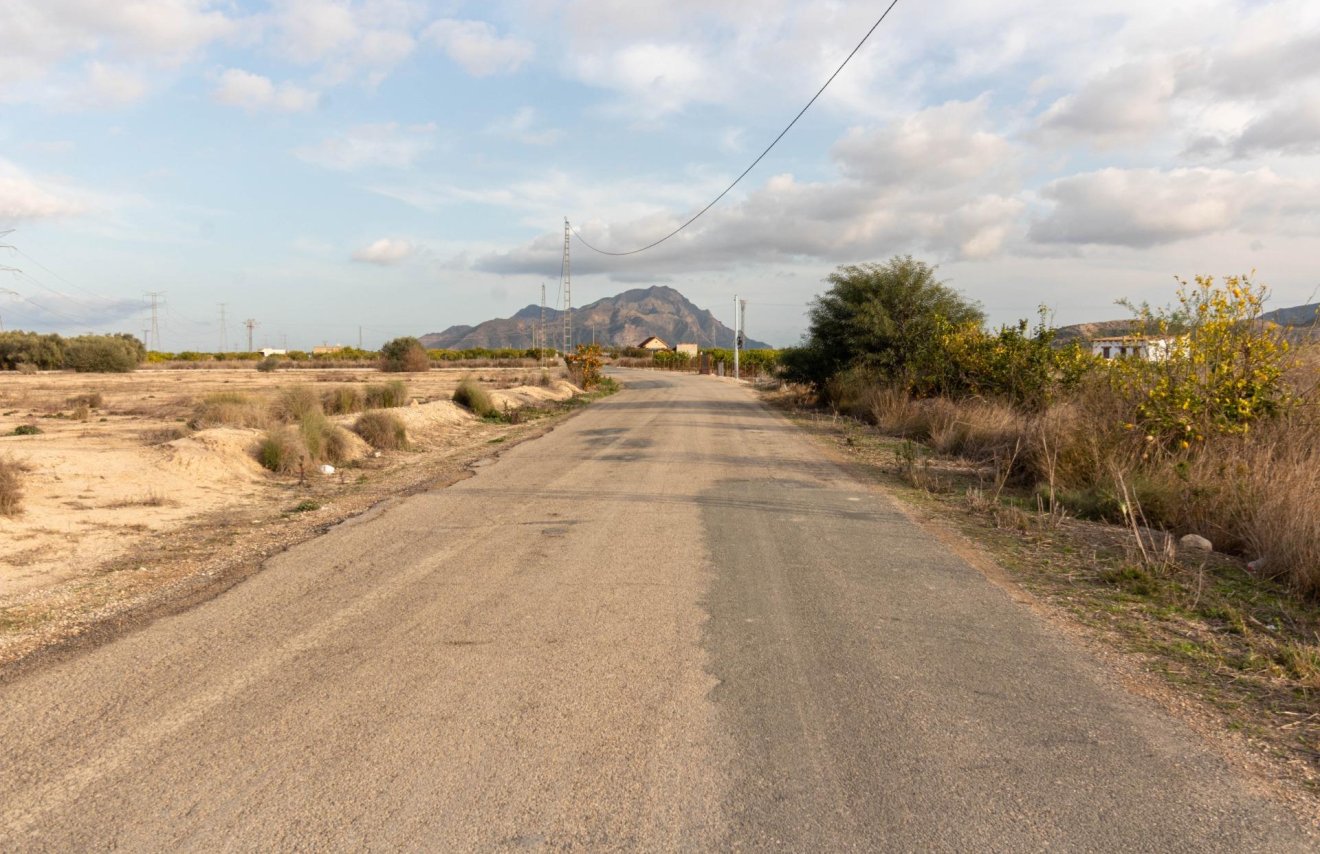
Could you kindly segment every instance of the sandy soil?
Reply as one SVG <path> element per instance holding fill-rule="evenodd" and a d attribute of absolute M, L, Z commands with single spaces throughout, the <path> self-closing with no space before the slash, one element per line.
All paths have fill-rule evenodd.
<path fill-rule="evenodd" d="M 0 457 L 9 456 L 26 464 L 22 515 L 0 519 L 0 607 L 20 594 L 74 579 L 132 551 L 144 541 L 179 530 L 204 514 L 235 507 L 275 504 L 287 499 L 286 481 L 262 468 L 252 454 L 261 431 L 234 427 L 191 431 L 185 426 L 199 398 L 217 391 L 237 391 L 273 399 L 282 389 L 301 384 L 322 388 L 405 380 L 411 404 L 394 410 L 405 422 L 415 452 L 400 455 L 396 464 L 405 465 L 417 452 L 447 446 L 453 437 L 480 422 L 448 399 L 462 377 L 473 374 L 490 389 L 498 407 L 513 409 L 571 396 L 575 390 L 567 384 L 519 387 L 540 375 L 528 369 L 437 370 L 424 374 L 391 375 L 360 369 L 262 373 L 247 367 L 208 371 L 144 370 L 125 375 L 90 375 L 59 372 L 31 375 L 0 373 Z M 99 394 L 103 402 L 83 420 L 76 420 L 77 396 Z M 42 431 L 37 435 L 14 435 L 15 427 L 33 423 Z M 357 454 L 366 456 L 371 450 L 359 441 Z M 348 425 L 356 416 L 335 419 Z"/>

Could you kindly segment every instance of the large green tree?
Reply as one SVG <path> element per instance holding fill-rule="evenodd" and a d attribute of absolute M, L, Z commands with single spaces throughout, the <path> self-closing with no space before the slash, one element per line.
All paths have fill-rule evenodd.
<path fill-rule="evenodd" d="M 909 384 L 948 328 L 984 322 L 982 308 L 936 278 L 935 268 L 910 256 L 895 256 L 883 264 L 873 263 L 840 266 L 826 280 L 832 287 L 811 305 L 809 329 L 801 347 L 785 353 L 782 358 L 788 378 L 823 389 L 829 379 L 845 369 L 857 369 L 872 373 L 878 380 Z"/>

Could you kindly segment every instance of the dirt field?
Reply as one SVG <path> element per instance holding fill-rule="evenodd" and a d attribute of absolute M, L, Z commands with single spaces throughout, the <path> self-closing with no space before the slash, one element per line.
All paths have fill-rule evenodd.
<path fill-rule="evenodd" d="M 407 383 L 409 404 L 394 410 L 407 424 L 412 451 L 385 454 L 384 466 L 415 464 L 419 454 L 452 446 L 482 423 L 448 399 L 462 377 L 474 374 L 491 392 L 499 408 L 570 397 L 574 389 L 561 381 L 550 387 L 534 385 L 541 372 L 529 369 L 438 370 L 423 374 L 383 374 L 365 368 L 263 373 L 248 367 L 208 371 L 146 370 L 120 375 L 95 375 L 58 372 L 29 375 L 0 373 L 0 457 L 16 458 L 29 469 L 23 476 L 22 514 L 0 520 L 0 609 L 26 593 L 89 575 L 149 541 L 188 527 L 203 514 L 238 507 L 267 510 L 288 502 L 288 479 L 263 470 L 252 453 L 262 431 L 236 428 L 189 429 L 187 423 L 199 398 L 215 392 L 241 392 L 273 400 L 282 389 L 301 384 L 321 390 L 338 385 L 363 386 L 399 378 Z M 79 397 L 99 395 L 99 405 L 79 412 Z M 36 425 L 38 435 L 14 435 L 22 425 Z M 347 426 L 358 416 L 348 415 L 332 419 Z M 331 475 L 342 484 L 352 470 Z M 365 443 L 359 443 L 358 455 L 371 454 Z"/>

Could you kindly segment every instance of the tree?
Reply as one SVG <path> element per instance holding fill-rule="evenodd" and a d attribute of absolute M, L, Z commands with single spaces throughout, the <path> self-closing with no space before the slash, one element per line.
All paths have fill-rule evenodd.
<path fill-rule="evenodd" d="M 873 374 L 878 380 L 910 385 L 921 364 L 939 344 L 941 334 L 952 327 L 979 326 L 985 318 L 979 306 L 935 278 L 935 268 L 910 256 L 895 256 L 883 264 L 840 265 L 826 280 L 833 287 L 815 300 L 810 310 L 810 326 L 802 346 L 785 352 L 781 358 L 788 379 L 809 383 L 821 391 L 832 376 L 848 368 Z"/>
<path fill-rule="evenodd" d="M 415 372 L 428 371 L 431 367 L 429 354 L 416 337 L 401 337 L 392 340 L 383 345 L 380 351 L 381 360 L 380 369 L 387 372 Z"/>
<path fill-rule="evenodd" d="M 68 339 L 65 345 L 65 367 L 80 372 L 114 373 L 134 371 L 145 353 L 137 339 L 130 335 L 85 335 Z"/>

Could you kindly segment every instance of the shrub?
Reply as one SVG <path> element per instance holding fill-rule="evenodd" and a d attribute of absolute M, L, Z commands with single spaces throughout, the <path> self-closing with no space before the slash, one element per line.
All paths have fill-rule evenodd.
<path fill-rule="evenodd" d="M 85 404 L 80 404 L 74 408 L 72 415 L 73 418 L 78 421 L 83 422 L 89 421 L 91 416 L 91 409 Z"/>
<path fill-rule="evenodd" d="M 0 333 L 0 368 L 21 371 L 25 373 L 40 370 L 55 370 L 64 367 L 64 341 L 59 335 L 51 334 L 44 335 L 28 332 L 13 331 Z"/>
<path fill-rule="evenodd" d="M 604 360 L 601 347 L 594 345 L 577 345 L 575 353 L 567 356 L 565 360 L 569 371 L 575 382 L 582 389 L 589 390 L 598 385 L 601 379 L 601 369 Z"/>
<path fill-rule="evenodd" d="M 406 428 L 402 420 L 392 413 L 377 411 L 363 414 L 356 420 L 353 430 L 374 448 L 380 450 L 397 450 L 406 448 L 408 444 Z"/>
<path fill-rule="evenodd" d="M 364 396 L 361 390 L 354 386 L 339 386 L 322 393 L 322 405 L 325 412 L 334 415 L 361 412 L 365 407 Z"/>
<path fill-rule="evenodd" d="M 118 336 L 88 335 L 71 338 L 65 344 L 64 366 L 78 372 L 121 373 L 133 371 L 145 357 L 140 344 L 130 337 Z"/>
<path fill-rule="evenodd" d="M 14 428 L 13 435 L 37 435 L 43 432 L 36 424 L 23 424 Z"/>
<path fill-rule="evenodd" d="M 300 465 L 311 461 L 303 444 L 298 430 L 288 425 L 273 428 L 266 431 L 257 448 L 257 458 L 262 466 L 276 473 L 286 474 L 299 471 Z"/>
<path fill-rule="evenodd" d="M 29 470 L 27 465 L 11 457 L 0 457 L 0 516 L 14 516 L 20 514 L 22 507 L 22 473 Z"/>
<path fill-rule="evenodd" d="M 37 365 L 30 363 L 24 362 L 16 365 L 15 370 L 21 374 L 29 375 L 38 373 L 40 369 Z"/>
<path fill-rule="evenodd" d="M 299 385 L 282 390 L 278 396 L 274 405 L 273 411 L 276 418 L 287 423 L 302 422 L 309 414 L 322 414 L 322 406 L 320 398 L 311 386 Z"/>
<path fill-rule="evenodd" d="M 483 388 L 471 377 L 465 377 L 456 388 L 452 396 L 453 401 L 466 408 L 482 418 L 499 414 L 494 405 L 488 392 Z"/>
<path fill-rule="evenodd" d="M 220 392 L 207 395 L 194 409 L 194 413 L 187 423 L 192 429 L 205 429 L 210 427 L 227 426 L 261 429 L 267 427 L 271 421 L 269 410 L 260 400 L 238 392 Z"/>
<path fill-rule="evenodd" d="M 275 372 L 280 366 L 280 360 L 273 356 L 262 359 L 254 364 L 257 371 L 264 372 Z"/>
<path fill-rule="evenodd" d="M 380 350 L 380 370 L 390 372 L 418 372 L 431 370 L 430 356 L 418 339 L 411 337 L 400 337 L 386 343 Z"/>
<path fill-rule="evenodd" d="M 396 380 L 382 384 L 371 384 L 366 387 L 364 398 L 365 407 L 369 409 L 391 408 L 402 406 L 408 401 L 407 386 L 403 381 Z"/>

